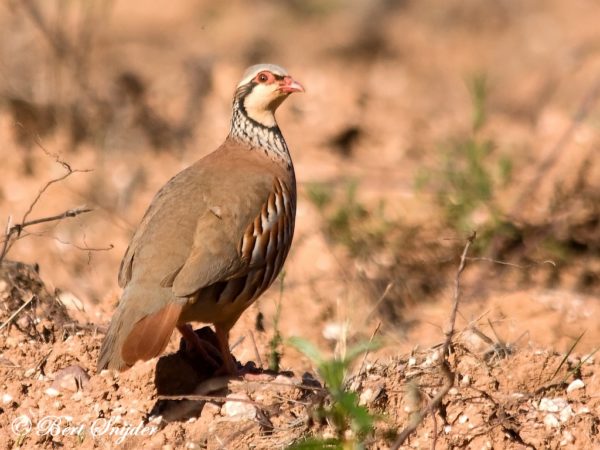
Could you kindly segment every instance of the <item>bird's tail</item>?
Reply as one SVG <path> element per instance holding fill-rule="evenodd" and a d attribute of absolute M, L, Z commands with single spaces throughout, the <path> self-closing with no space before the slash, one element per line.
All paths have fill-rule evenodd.
<path fill-rule="evenodd" d="M 131 367 L 139 360 L 148 360 L 159 355 L 167 345 L 181 313 L 183 305 L 173 301 L 164 302 L 161 308 L 154 311 L 140 311 L 140 305 L 128 295 L 128 291 L 126 288 L 115 312 L 101 347 L 96 370 L 111 369 L 123 371 Z"/>

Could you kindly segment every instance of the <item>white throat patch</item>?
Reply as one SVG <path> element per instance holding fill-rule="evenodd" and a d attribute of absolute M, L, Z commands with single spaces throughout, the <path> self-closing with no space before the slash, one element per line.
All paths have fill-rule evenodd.
<path fill-rule="evenodd" d="M 243 100 L 243 106 L 249 118 L 267 127 L 275 126 L 276 123 L 274 115 L 274 109 L 271 105 L 281 94 L 277 93 L 278 85 L 266 85 L 258 84 L 253 87 L 252 91 L 247 94 Z"/>

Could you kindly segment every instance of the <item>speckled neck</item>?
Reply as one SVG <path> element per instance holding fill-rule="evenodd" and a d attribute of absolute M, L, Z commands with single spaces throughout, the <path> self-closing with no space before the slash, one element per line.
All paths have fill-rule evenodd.
<path fill-rule="evenodd" d="M 285 166 L 288 170 L 293 171 L 293 166 L 286 142 L 277 124 L 274 126 L 268 127 L 254 120 L 248 116 L 243 106 L 243 99 L 236 97 L 233 104 L 233 113 L 229 135 L 230 137 L 250 146 L 251 150 L 260 150 L 264 151 L 266 155 Z"/>

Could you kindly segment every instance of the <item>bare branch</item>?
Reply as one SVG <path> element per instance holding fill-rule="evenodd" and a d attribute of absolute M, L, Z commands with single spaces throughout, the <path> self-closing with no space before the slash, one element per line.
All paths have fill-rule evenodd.
<path fill-rule="evenodd" d="M 489 262 L 494 264 L 503 265 L 520 269 L 528 269 L 536 266 L 541 265 L 547 264 L 556 267 L 556 262 L 549 260 L 537 261 L 527 265 L 523 265 L 486 257 L 467 257 L 466 259 L 470 261 L 482 261 Z"/>
<path fill-rule="evenodd" d="M 26 227 L 43 223 L 58 221 L 70 217 L 75 217 L 81 214 L 92 211 L 93 210 L 83 206 L 77 208 L 71 209 L 56 215 L 23 222 L 9 227 L 6 232 L 4 241 L 2 243 L 2 249 L 0 253 L 0 264 L 1 264 L 5 256 L 10 249 L 11 245 L 16 235 L 17 238 Z"/>
<path fill-rule="evenodd" d="M 11 321 L 15 319 L 18 314 L 33 301 L 37 298 L 35 295 L 33 295 L 19 307 L 5 322 L 0 325 L 0 330 L 4 329 Z"/>
<path fill-rule="evenodd" d="M 465 268 L 469 249 L 476 237 L 475 231 L 468 239 L 461 256 L 460 263 L 455 276 L 453 300 L 453 304 L 447 329 L 445 332 L 445 340 L 442 349 L 440 361 L 440 371 L 444 377 L 445 381 L 442 387 L 433 399 L 431 399 L 427 406 L 417 413 L 408 425 L 401 432 L 392 446 L 391 450 L 397 450 L 405 441 L 418 427 L 430 412 L 433 416 L 440 405 L 443 398 L 447 394 L 454 384 L 455 374 L 451 369 L 447 358 L 454 334 L 456 319 L 460 297 L 460 277 Z M 433 436 L 431 448 L 435 449 L 437 438 L 437 434 Z"/>
<path fill-rule="evenodd" d="M 57 178 L 55 178 L 49 181 L 41 188 L 21 220 L 23 225 L 29 215 L 42 196 L 50 186 L 65 179 L 74 173 L 82 173 L 91 172 L 91 169 L 74 169 L 66 162 L 59 157 L 58 154 L 53 153 L 46 149 L 42 143 L 38 135 L 32 133 L 34 141 L 39 148 L 48 156 L 52 158 L 56 163 L 61 165 L 66 170 L 65 174 Z M 17 125 L 23 127 L 22 123 Z"/>

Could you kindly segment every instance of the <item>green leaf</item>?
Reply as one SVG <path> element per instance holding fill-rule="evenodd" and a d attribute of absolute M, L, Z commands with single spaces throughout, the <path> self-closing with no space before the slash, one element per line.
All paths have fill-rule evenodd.
<path fill-rule="evenodd" d="M 309 341 L 299 337 L 292 337 L 287 340 L 288 344 L 295 348 L 306 356 L 313 361 L 316 365 L 320 366 L 324 361 L 322 353 Z"/>
<path fill-rule="evenodd" d="M 343 445 L 341 441 L 337 439 L 332 439 L 308 438 L 302 441 L 291 445 L 287 450 L 319 450 L 324 449 L 341 450 L 343 449 Z"/>
<path fill-rule="evenodd" d="M 353 346 L 347 350 L 343 360 L 346 366 L 347 366 L 351 363 L 358 357 L 369 351 L 377 350 L 382 346 L 381 342 L 377 340 L 370 341 L 362 341 Z"/>

